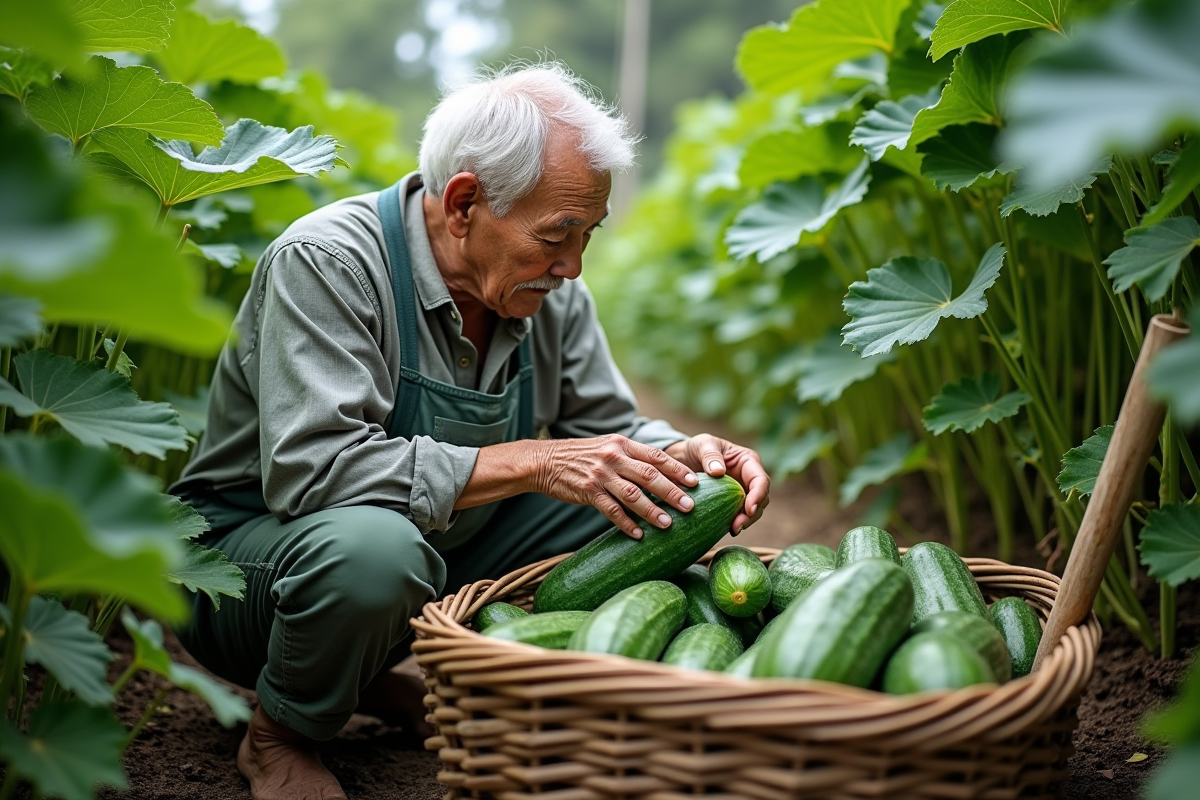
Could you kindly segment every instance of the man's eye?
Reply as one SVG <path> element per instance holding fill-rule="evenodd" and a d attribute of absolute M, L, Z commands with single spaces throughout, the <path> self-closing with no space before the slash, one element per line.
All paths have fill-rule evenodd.
<path fill-rule="evenodd" d="M 545 245 L 550 246 L 558 246 L 562 244 L 562 240 L 554 240 L 542 238 L 541 240 Z"/>

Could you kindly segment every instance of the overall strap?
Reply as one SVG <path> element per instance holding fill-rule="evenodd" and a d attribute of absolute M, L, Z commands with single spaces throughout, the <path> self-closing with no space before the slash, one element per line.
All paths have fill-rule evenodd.
<path fill-rule="evenodd" d="M 401 210 L 400 181 L 379 193 L 377 203 L 391 267 L 392 289 L 396 312 L 401 353 L 401 367 L 419 373 L 418 331 L 415 293 Z M 397 388 L 397 403 L 390 426 L 393 435 L 405 436 L 411 429 L 416 416 L 418 401 L 417 392 L 401 392 L 402 378 Z"/>
<path fill-rule="evenodd" d="M 529 439 L 534 438 L 535 434 L 533 430 L 533 371 L 530 340 L 533 335 L 530 331 L 522 341 L 519 347 L 519 361 L 520 365 L 519 378 L 520 382 L 519 391 L 519 408 L 518 439 Z"/>

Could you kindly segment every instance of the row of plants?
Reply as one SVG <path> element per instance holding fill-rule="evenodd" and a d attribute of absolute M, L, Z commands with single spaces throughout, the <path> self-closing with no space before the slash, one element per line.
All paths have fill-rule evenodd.
<path fill-rule="evenodd" d="M 163 643 L 163 625 L 184 622 L 190 610 L 186 592 L 204 592 L 219 610 L 222 597 L 241 598 L 246 583 L 240 569 L 197 541 L 207 529 L 204 519 L 162 489 L 176 476 L 205 424 L 208 379 L 257 255 L 296 217 L 339 197 L 379 188 L 411 168 L 412 158 L 396 145 L 397 116 L 357 94 L 332 91 L 317 73 L 290 73 L 278 44 L 234 20 L 215 21 L 172 0 L 61 0 L 5 5 L 0 14 L 0 504 L 0 648 L 0 758 L 5 772 L 0 797 L 6 800 L 25 781 L 37 796 L 87 799 L 98 785 L 125 786 L 121 754 L 159 709 L 172 686 L 200 695 L 227 727 L 250 717 L 247 705 L 199 670 L 172 661 Z M 161 676 L 157 692 L 137 722 L 126 728 L 110 707 L 142 671 Z M 110 682 L 111 652 L 105 638 L 118 618 L 134 644 L 130 664 Z"/>

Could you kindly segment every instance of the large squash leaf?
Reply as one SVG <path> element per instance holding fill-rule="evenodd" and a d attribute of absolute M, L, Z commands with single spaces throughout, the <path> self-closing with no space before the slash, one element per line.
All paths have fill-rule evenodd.
<path fill-rule="evenodd" d="M 1101 466 L 1110 444 L 1115 427 L 1110 424 L 1095 429 L 1094 433 L 1078 446 L 1070 449 L 1063 456 L 1061 470 L 1056 479 L 1058 486 L 1065 496 L 1073 490 L 1084 496 L 1090 495 L 1094 490 Z"/>
<path fill-rule="evenodd" d="M 1078 179 L 1069 178 L 1057 184 L 1051 185 L 1032 184 L 1025 178 L 1025 173 L 1021 173 L 1013 191 L 1002 199 L 999 211 L 1002 217 L 1008 217 L 1015 209 L 1020 209 L 1032 216 L 1044 217 L 1054 213 L 1064 204 L 1073 204 L 1081 201 L 1086 190 L 1091 187 L 1098 177 L 1111 169 L 1112 162 L 1111 157 L 1105 157 L 1092 167 L 1085 176 Z"/>
<path fill-rule="evenodd" d="M 1151 577 L 1160 582 L 1175 586 L 1200 577 L 1200 506 L 1188 504 L 1171 504 L 1151 511 L 1141 535 L 1139 547 L 1141 563 L 1146 566 Z"/>
<path fill-rule="evenodd" d="M 804 175 L 815 175 L 825 172 L 847 173 L 855 168 L 861 160 L 861 155 L 847 144 L 846 125 L 834 124 L 817 127 L 795 128 L 766 132 L 748 144 L 738 169 L 738 177 L 742 186 L 751 187 L 764 186 L 774 182 L 794 179 Z"/>
<path fill-rule="evenodd" d="M 7 94 L 23 102 L 31 87 L 50 84 L 54 77 L 54 68 L 32 51 L 5 47 L 0 47 L 0 94 Z"/>
<path fill-rule="evenodd" d="M 42 330 L 42 322 L 39 312 L 42 305 L 35 300 L 0 294 L 0 348 L 10 348 L 37 335 Z"/>
<path fill-rule="evenodd" d="M 1114 290 L 1118 292 L 1127 291 L 1135 282 L 1150 301 L 1161 300 L 1170 289 L 1184 260 L 1200 242 L 1200 225 L 1194 217 L 1172 217 L 1150 227 L 1131 229 L 1125 235 L 1126 246 L 1112 253 L 1103 263 L 1109 266 L 1107 274 L 1112 281 Z"/>
<path fill-rule="evenodd" d="M 66 609 L 59 600 L 33 596 L 25 620 L 24 632 L 26 639 L 24 655 L 27 662 L 41 665 L 52 674 L 64 688 L 75 693 L 80 699 L 92 705 L 109 704 L 113 698 L 111 690 L 106 682 L 107 668 L 112 656 L 102 638 L 90 629 L 89 619 L 79 612 Z"/>
<path fill-rule="evenodd" d="M 992 151 L 997 129 L 992 126 L 979 123 L 972 123 L 968 125 L 956 125 L 943 128 L 939 135 L 923 142 L 916 148 L 924 157 L 921 163 L 921 173 L 932 180 L 939 189 L 947 189 L 957 192 L 999 174 L 1006 174 L 1015 170 L 1017 165 L 998 163 Z"/>
<path fill-rule="evenodd" d="M 911 135 L 914 121 L 919 112 L 937 105 L 942 95 L 941 85 L 932 88 L 924 94 L 907 96 L 898 101 L 883 101 L 862 116 L 852 131 L 850 143 L 863 146 L 873 161 L 878 161 L 889 147 L 904 151 Z"/>
<path fill-rule="evenodd" d="M 229 19 L 214 21 L 191 9 L 185 9 L 177 12 L 166 48 L 156 54 L 156 59 L 170 79 L 185 84 L 214 83 L 224 80 L 251 84 L 265 78 L 283 75 L 287 66 L 285 57 L 277 44 L 254 29 L 235 20 Z"/>
<path fill-rule="evenodd" d="M 190 592 L 204 592 L 211 600 L 215 609 L 220 610 L 220 596 L 224 595 L 242 600 L 246 584 L 243 571 L 235 565 L 229 562 L 226 556 L 220 551 L 189 542 L 185 547 L 185 561 L 167 574 L 168 579 L 183 586 Z"/>
<path fill-rule="evenodd" d="M 1020 408 L 1031 401 L 1030 396 L 1019 390 L 1000 395 L 1000 381 L 997 373 L 985 372 L 980 377 L 966 376 L 956 382 L 947 383 L 923 411 L 922 421 L 925 428 L 936 435 L 951 431 L 973 432 L 989 422 L 997 423 L 1018 413 Z"/>
<path fill-rule="evenodd" d="M 171 14 L 174 9 L 173 0 L 74 0 L 73 16 L 83 35 L 85 49 L 89 51 L 118 51 L 145 53 L 159 50 L 175 32 L 172 28 Z"/>
<path fill-rule="evenodd" d="M 1005 34 L 1013 31 L 1041 28 L 1063 33 L 1063 20 L 1071 0 L 955 0 L 942 13 L 931 35 L 931 55 L 935 61 L 955 49 L 997 34 Z"/>
<path fill-rule="evenodd" d="M 31 89 L 26 100 L 26 113 L 48 131 L 60 134 L 76 144 L 93 133 L 106 130 L 138 130 L 164 137 L 214 144 L 221 142 L 223 128 L 214 110 L 184 85 L 164 82 L 153 69 L 143 66 L 118 67 L 111 59 L 98 56 L 92 59 L 91 68 L 82 79 L 63 74 L 50 85 Z"/>
<path fill-rule="evenodd" d="M 795 386 L 799 401 L 816 400 L 824 406 L 838 400 L 849 386 L 873 376 L 881 364 L 896 360 L 894 353 L 862 358 L 849 347 L 843 345 L 838 334 L 830 332 L 814 343 L 800 358 L 797 365 L 798 378 Z"/>
<path fill-rule="evenodd" d="M 968 287 L 957 297 L 952 296 L 950 271 L 937 259 L 906 256 L 895 258 L 880 267 L 868 271 L 868 281 L 852 283 L 842 305 L 852 320 L 842 328 L 843 340 L 865 357 L 889 352 L 894 344 L 911 344 L 926 339 L 942 319 L 949 317 L 968 319 L 982 314 L 989 307 L 983 293 L 998 279 L 1005 254 L 1003 246 L 998 242 L 986 251 Z"/>
<path fill-rule="evenodd" d="M 1163 190 L 1159 201 L 1150 208 L 1141 220 L 1141 226 L 1146 227 L 1156 224 L 1167 218 L 1167 215 L 1184 202 L 1188 196 L 1200 183 L 1200 146 L 1194 136 L 1179 153 L 1176 159 L 1170 168 L 1169 181 Z"/>
<path fill-rule="evenodd" d="M 167 450 L 186 450 L 188 446 L 187 431 L 177 423 L 177 414 L 168 403 L 141 401 L 129 385 L 128 378 L 92 363 L 87 363 L 39 349 L 21 354 L 15 360 L 16 372 L 22 391 L 18 392 L 7 380 L 0 378 L 0 403 L 10 405 L 19 416 L 50 419 L 85 444 L 93 446 L 117 445 L 139 454 L 148 454 L 160 459 L 165 458 Z"/>
<path fill-rule="evenodd" d="M 64 800 L 92 800 L 97 784 L 122 789 L 128 787 L 120 758 L 125 745 L 126 730 L 106 709 L 90 707 L 76 701 L 38 703 L 30 719 L 28 733 L 23 735 L 7 721 L 0 722 L 0 754 L 14 774 L 32 784 L 38 796 L 60 798 Z"/>

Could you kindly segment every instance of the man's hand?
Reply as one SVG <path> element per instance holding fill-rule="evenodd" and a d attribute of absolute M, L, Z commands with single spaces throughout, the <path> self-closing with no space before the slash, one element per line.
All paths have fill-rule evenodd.
<path fill-rule="evenodd" d="M 769 502 L 770 480 L 763 467 L 759 455 L 753 450 L 707 434 L 700 434 L 667 447 L 666 453 L 691 468 L 702 470 L 715 478 L 727 474 L 734 478 L 747 491 L 743 509 L 735 517 L 731 525 L 731 532 L 736 536 L 742 529 L 758 520 Z"/>

